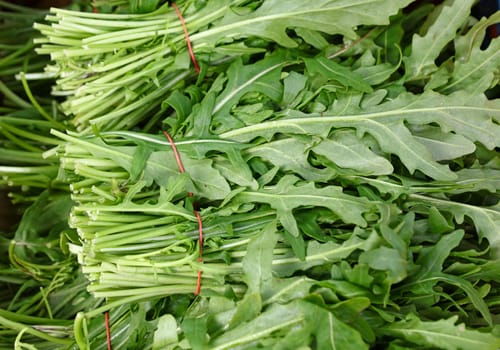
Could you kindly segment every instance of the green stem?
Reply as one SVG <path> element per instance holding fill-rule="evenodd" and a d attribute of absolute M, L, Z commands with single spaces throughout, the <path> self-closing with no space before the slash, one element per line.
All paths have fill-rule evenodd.
<path fill-rule="evenodd" d="M 0 324 L 7 328 L 13 329 L 17 331 L 21 331 L 25 330 L 25 332 L 32 335 L 45 340 L 58 344 L 70 346 L 73 342 L 71 339 L 67 339 L 54 337 L 33 328 L 24 324 L 18 322 L 12 321 L 0 315 Z"/>
<path fill-rule="evenodd" d="M 132 231 L 135 236 L 138 232 L 135 230 L 144 229 L 154 229 L 156 230 L 160 228 L 160 225 L 167 225 L 174 232 L 179 229 L 178 225 L 173 225 L 177 220 L 177 218 L 170 216 L 166 216 L 158 218 L 154 217 L 148 220 L 144 221 L 139 221 L 128 224 L 120 224 L 115 226 L 108 229 L 100 230 L 98 234 L 97 238 L 105 239 L 106 236 L 112 235 L 114 237 L 117 233 L 124 234 L 122 233 L 130 234 Z"/>
<path fill-rule="evenodd" d="M 58 122 L 43 109 L 34 97 L 30 89 L 28 84 L 24 73 L 20 73 L 19 77 L 20 77 L 23 86 L 26 94 L 32 104 L 41 115 L 50 122 L 53 126 L 54 127 L 63 130 L 67 128 L 64 125 L 59 122 Z"/>
<path fill-rule="evenodd" d="M 169 286 L 174 285 L 191 287 L 196 284 L 197 279 L 196 274 L 189 276 L 178 276 L 171 274 L 133 274 L 102 272 L 100 274 L 100 283 L 89 290 L 96 291 L 99 289 L 104 289 L 110 286 L 117 289 L 123 286 L 128 288 L 147 287 L 152 287 L 162 285 Z M 104 283 L 109 286 L 105 288 Z"/>
<path fill-rule="evenodd" d="M 50 177 L 56 175 L 59 167 L 59 166 L 56 165 L 52 166 L 0 166 L 0 174 L 4 175 L 23 174 L 46 175 Z"/>
<path fill-rule="evenodd" d="M 22 165 L 31 164 L 50 164 L 51 162 L 43 158 L 41 153 L 37 152 L 7 149 L 0 149 L 0 161 L 4 164 L 10 163 L 17 164 L 24 164 Z"/>
<path fill-rule="evenodd" d="M 17 105 L 22 108 L 31 108 L 32 106 L 27 102 L 18 96 L 13 92 L 0 80 L 0 92 L 4 94 L 6 98 L 7 98 L 11 101 Z"/>
<path fill-rule="evenodd" d="M 7 56 L 3 57 L 0 61 L 0 68 L 12 63 L 14 59 L 15 59 L 25 54 L 26 52 L 31 50 L 34 46 L 30 40 L 26 44 L 16 51 Z M 22 56 L 21 59 L 23 59 Z"/>
<path fill-rule="evenodd" d="M 76 163 L 75 166 L 75 174 L 104 181 L 108 181 L 111 179 L 127 179 L 129 175 L 126 171 L 117 171 L 113 172 L 107 171 L 103 171 L 95 169 L 80 163 Z"/>
<path fill-rule="evenodd" d="M 12 141 L 15 145 L 24 150 L 36 153 L 41 153 L 42 150 L 21 139 L 14 135 L 0 124 L 0 133 L 4 135 L 8 140 Z"/>
<path fill-rule="evenodd" d="M 96 297 L 100 298 L 101 297 L 111 298 L 118 297 L 122 298 L 135 296 L 139 297 L 138 300 L 144 299 L 148 299 L 154 297 L 164 297 L 169 295 L 180 294 L 190 294 L 194 293 L 195 289 L 195 285 L 182 285 L 178 286 L 161 286 L 149 287 L 130 289 L 118 290 L 98 291 L 91 293 Z M 220 286 L 211 286 L 205 284 L 204 287 L 206 289 L 217 289 L 220 291 L 224 288 Z M 91 288 L 89 285 L 89 291 Z"/>
<path fill-rule="evenodd" d="M 136 124 L 153 109 L 158 107 L 159 101 L 162 101 L 166 92 L 171 89 L 177 84 L 185 79 L 192 74 L 191 70 L 186 70 L 186 71 L 178 73 L 167 82 L 161 85 L 161 87 L 156 89 L 151 93 L 140 99 L 130 104 L 125 107 L 107 114 L 101 117 L 93 119 L 91 122 L 92 125 L 101 125 L 105 122 L 118 121 L 114 128 L 115 129 L 127 129 Z M 109 125 L 106 129 L 110 129 Z"/>
<path fill-rule="evenodd" d="M 41 129 L 45 129 L 48 131 L 50 130 L 52 126 L 48 121 L 44 120 L 29 119 L 29 118 L 22 116 L 24 117 L 14 116 L 10 116 L 6 115 L 8 116 L 2 116 L 0 120 L 4 123 L 6 123 L 10 125 L 21 125 L 25 127 L 36 127 Z M 16 112 L 16 110 L 12 110 L 9 112 Z"/>
<path fill-rule="evenodd" d="M 73 182 L 69 185 L 72 192 L 75 192 L 88 187 L 96 184 L 99 183 L 99 180 L 93 179 L 85 179 L 77 182 Z"/>
<path fill-rule="evenodd" d="M 71 326 L 71 320 L 53 319 L 49 319 L 44 317 L 40 317 L 32 316 L 25 314 L 8 311 L 9 310 L 0 309 L 0 316 L 8 319 L 12 321 L 22 323 L 35 325 L 39 325 L 43 324 L 43 325 L 66 326 Z"/>
<path fill-rule="evenodd" d="M 36 141 L 43 144 L 54 145 L 59 145 L 60 141 L 56 139 L 48 137 L 43 136 L 39 134 L 35 134 L 31 132 L 17 128 L 6 123 L 3 123 L 1 119 L 0 120 L 0 128 L 2 128 L 9 131 L 9 132 L 30 140 Z"/>

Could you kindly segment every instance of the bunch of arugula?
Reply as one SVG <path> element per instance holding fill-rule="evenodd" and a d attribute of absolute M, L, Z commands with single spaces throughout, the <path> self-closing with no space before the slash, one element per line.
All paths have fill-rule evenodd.
<path fill-rule="evenodd" d="M 441 5 L 422 4 L 408 10 L 409 1 L 316 1 L 313 5 L 299 1 L 226 1 L 214 2 L 179 1 L 201 69 L 200 77 L 192 71 L 179 19 L 168 5 L 144 14 L 106 13 L 95 14 L 54 9 L 48 25 L 35 25 L 42 33 L 40 53 L 50 53 L 53 62 L 44 73 L 57 79 L 53 94 L 68 96 L 62 107 L 77 131 L 51 131 L 60 146 L 45 152 L 46 158 L 56 157 L 61 165 L 57 180 L 69 184 L 74 204 L 70 211 L 69 249 L 76 254 L 92 294 L 108 302 L 97 309 L 78 314 L 74 326 L 75 343 L 81 348 L 105 347 L 101 313 L 110 309 L 114 344 L 160 349 L 296 348 L 357 349 L 382 346 L 389 349 L 428 347 L 448 349 L 498 349 L 499 251 L 499 190 L 500 100 L 494 98 L 500 62 L 497 38 L 483 48 L 486 27 L 500 20 L 498 13 L 479 21 L 469 17 L 474 1 L 446 1 Z M 204 222 L 203 262 L 198 261 L 197 225 L 191 192 Z M 171 145 L 160 131 L 168 130 L 175 140 L 187 173 L 180 173 Z M 201 296 L 193 297 L 198 268 L 203 272 Z"/>

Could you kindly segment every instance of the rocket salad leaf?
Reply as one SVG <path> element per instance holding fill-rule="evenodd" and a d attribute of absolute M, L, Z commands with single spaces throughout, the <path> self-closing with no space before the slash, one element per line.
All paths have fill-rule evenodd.
<path fill-rule="evenodd" d="M 101 314 L 109 310 L 112 346 L 150 349 L 284 349 L 295 348 L 348 349 L 389 348 L 493 349 L 498 347 L 499 296 L 499 194 L 500 100 L 497 95 L 499 38 L 483 41 L 489 26 L 499 21 L 498 13 L 480 20 L 469 16 L 475 1 L 445 1 L 438 6 L 429 2 L 362 0 L 321 0 L 316 2 L 264 0 L 178 1 L 201 73 L 195 75 L 178 15 L 168 3 L 117 0 L 107 3 L 95 1 L 99 13 L 54 8 L 35 28 L 42 36 L 36 40 L 38 54 L 51 56 L 44 73 L 27 72 L 18 76 L 31 84 L 42 77 L 55 79 L 52 92 L 56 99 L 52 115 L 46 97 L 37 106 L 40 115 L 35 118 L 21 90 L 0 86 L 8 101 L 0 118 L 0 184 L 22 186 L 17 192 L 51 187 L 28 208 L 14 236 L 4 235 L 0 247 L 9 260 L 0 260 L 0 266 L 10 266 L 0 276 L 4 283 L 21 285 L 12 302 L 0 304 L 0 324 L 16 333 L 15 341 L 0 332 L 0 342 L 35 343 L 37 338 L 56 344 L 52 326 L 73 326 L 73 331 L 58 329 L 62 340 L 51 348 L 106 348 L 106 332 Z M 87 302 L 66 312 L 58 302 L 72 300 L 57 287 L 61 283 Z M 45 329 L 34 326 L 34 313 L 47 316 Z M 199 275 L 201 279 L 200 295 L 194 295 Z M 50 264 L 61 269 L 57 275 L 49 268 Z M 30 300 L 26 295 L 43 285 Z M 30 315 L 15 318 L 12 311 Z M 77 268 L 79 278 L 69 278 Z"/>

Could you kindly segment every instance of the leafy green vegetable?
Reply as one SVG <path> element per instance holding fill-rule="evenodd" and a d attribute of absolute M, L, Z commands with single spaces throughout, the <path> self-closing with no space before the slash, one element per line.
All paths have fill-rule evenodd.
<path fill-rule="evenodd" d="M 268 349 L 319 348 L 323 349 L 498 348 L 499 292 L 499 158 L 498 37 L 485 42 L 487 27 L 499 21 L 499 13 L 477 20 L 469 16 L 475 1 L 448 1 L 436 6 L 429 2 L 320 0 L 315 2 L 266 0 L 178 1 L 201 73 L 193 72 L 183 28 L 174 9 L 157 1 L 95 1 L 98 13 L 53 8 L 44 23 L 35 23 L 37 52 L 51 57 L 43 73 L 23 71 L 20 90 L 11 82 L 0 86 L 6 101 L 0 120 L 1 185 L 11 185 L 12 196 L 28 208 L 16 230 L 2 236 L 0 247 L 5 253 L 0 280 L 8 286 L 2 297 L 0 342 L 28 347 L 42 339 L 41 347 L 106 348 L 106 335 L 102 312 L 110 312 L 111 342 L 115 348 L 174 349 Z M 55 79 L 51 92 L 56 100 L 30 92 L 41 77 Z M 199 275 L 201 279 L 201 294 L 195 293 Z M 164 136 L 167 130 L 176 147 Z"/>
<path fill-rule="evenodd" d="M 436 9 L 430 16 L 433 20 L 427 29 L 424 36 L 414 35 L 411 48 L 413 53 L 405 60 L 406 75 L 407 73 L 409 80 L 414 79 L 421 79 L 428 76 L 436 70 L 435 60 L 436 60 L 446 45 L 455 38 L 457 31 L 469 14 L 474 1 L 463 1 L 459 2 L 453 1 L 446 1 Z"/>
<path fill-rule="evenodd" d="M 413 343 L 424 346 L 436 346 L 443 349 L 474 349 L 478 347 L 486 349 L 496 349 L 500 344 L 498 339 L 477 331 L 473 331 L 465 329 L 462 324 L 456 325 L 457 317 L 453 317 L 446 320 L 442 320 L 433 322 L 420 321 L 413 315 L 409 315 L 408 319 L 390 325 L 384 332 L 391 334 L 395 334 Z"/>
<path fill-rule="evenodd" d="M 182 30 L 174 12 L 164 5 L 157 10 L 148 14 L 98 15 L 93 19 L 87 14 L 53 8 L 54 15 L 47 18 L 54 26 L 35 25 L 48 38 L 36 41 L 43 44 L 38 53 L 48 54 L 59 62 L 57 67 L 48 67 L 47 73 L 55 72 L 62 77 L 57 84 L 57 94 L 75 95 L 63 104 L 65 114 L 74 115 L 74 123 L 82 130 L 88 130 L 89 122 L 103 130 L 130 128 L 154 114 L 168 90 L 175 89 L 188 74 L 189 57 L 179 53 L 175 59 L 171 55 L 177 50 L 184 50 Z M 184 11 L 194 49 L 201 54 L 216 52 L 218 47 L 236 46 L 234 41 L 256 36 L 273 41 L 285 47 L 297 47 L 297 42 L 286 34 L 286 29 L 301 28 L 332 34 L 341 34 L 353 39 L 356 35 L 352 28 L 361 25 L 387 24 L 389 16 L 411 1 L 401 1 L 388 3 L 383 1 L 357 1 L 346 3 L 329 0 L 317 2 L 312 6 L 299 1 L 289 2 L 285 5 L 277 1 L 268 0 L 256 9 L 240 0 L 214 1 L 199 9 L 195 3 L 186 2 Z M 250 83 L 267 73 L 265 69 L 254 76 L 250 69 L 246 74 L 251 75 Z M 88 55 L 105 55 L 102 60 L 89 63 Z M 242 42 L 243 52 L 254 48 Z M 243 83 L 239 88 L 231 93 L 242 93 Z M 76 34 L 73 27 L 76 23 L 80 29 Z M 212 24 L 211 28 L 202 31 L 208 24 Z M 230 95 L 221 97 L 223 102 Z M 374 11 L 377 15 L 366 15 Z M 116 49 L 120 50 L 120 54 L 115 54 Z M 158 35 L 166 38 L 158 40 Z M 144 82 L 151 81 L 152 85 Z"/>

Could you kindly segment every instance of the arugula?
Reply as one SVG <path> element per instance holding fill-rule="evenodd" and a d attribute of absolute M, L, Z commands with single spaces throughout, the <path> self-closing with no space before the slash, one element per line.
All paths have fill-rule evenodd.
<path fill-rule="evenodd" d="M 414 315 L 409 315 L 407 319 L 391 325 L 384 331 L 388 334 L 401 334 L 404 339 L 416 344 L 427 346 L 438 346 L 444 349 L 456 349 L 460 348 L 471 349 L 479 346 L 486 349 L 494 349 L 498 347 L 500 343 L 489 335 L 476 331 L 465 330 L 461 325 L 456 325 L 457 317 L 453 317 L 446 320 L 442 320 L 434 322 L 419 321 Z"/>
<path fill-rule="evenodd" d="M 89 18 L 88 14 L 53 8 L 54 15 L 46 17 L 53 25 L 38 24 L 34 26 L 46 37 L 36 41 L 43 44 L 36 52 L 49 55 L 59 63 L 47 68 L 47 74 L 61 76 L 57 83 L 56 94 L 75 95 L 63 104 L 65 113 L 73 116 L 78 129 L 90 131 L 89 123 L 103 130 L 130 128 L 155 114 L 167 91 L 178 88 L 182 80 L 188 78 L 189 58 L 184 48 L 182 30 L 174 12 L 165 5 L 157 10 L 146 14 L 98 14 L 95 19 Z M 297 1 L 285 4 L 268 0 L 256 9 L 240 0 L 227 0 L 210 3 L 203 7 L 186 2 L 184 9 L 195 51 L 210 55 L 216 53 L 210 60 L 218 61 L 217 52 L 230 52 L 225 47 L 235 49 L 232 57 L 258 49 L 244 42 L 245 38 L 257 37 L 273 41 L 285 47 L 297 47 L 297 41 L 289 37 L 285 30 L 293 28 L 304 28 L 329 34 L 341 34 L 353 39 L 356 35 L 352 28 L 361 25 L 376 25 L 388 23 L 389 16 L 410 2 L 357 1 L 346 3 L 330 0 L 316 2 L 313 6 Z M 88 55 L 105 55 L 100 62 L 89 62 Z M 74 32 L 74 25 L 79 25 L 79 33 Z M 376 16 L 366 15 L 372 11 L 376 11 Z M 179 51 L 175 59 L 171 56 L 175 51 Z M 267 72 L 263 69 L 255 78 Z M 144 84 L 149 80 L 154 84 Z M 204 29 L 210 23 L 212 27 Z M 166 39 L 157 39 L 162 35 Z M 90 107 L 97 104 L 98 108 Z"/>
<path fill-rule="evenodd" d="M 411 47 L 412 52 L 405 60 L 406 73 L 408 76 L 408 80 L 419 79 L 427 77 L 434 72 L 437 68 L 435 61 L 446 45 L 455 38 L 457 31 L 463 23 L 463 19 L 470 13 L 474 1 L 463 1 L 459 3 L 452 1 L 446 1 L 435 10 L 430 16 L 435 19 L 426 29 L 425 36 L 414 35 Z"/>
<path fill-rule="evenodd" d="M 14 331 L 0 340 L 28 347 L 40 338 L 48 349 L 51 343 L 82 348 L 105 348 L 106 336 L 101 313 L 110 311 L 112 346 L 161 349 L 285 349 L 303 347 L 334 349 L 402 348 L 493 349 L 498 347 L 499 200 L 500 106 L 496 88 L 499 66 L 497 37 L 484 44 L 487 27 L 499 21 L 499 13 L 476 21 L 469 16 L 475 1 L 416 4 L 409 1 L 323 0 L 314 2 L 265 0 L 178 1 L 201 70 L 198 76 L 193 72 L 179 19 L 167 3 L 117 0 L 109 3 L 94 1 L 100 13 L 53 8 L 45 23 L 34 24 L 42 36 L 36 39 L 38 53 L 51 56 L 44 72 L 19 74 L 24 90 L 17 90 L 13 82 L 0 87 L 7 100 L 0 119 L 0 172 L 18 200 L 28 207 L 16 231 L 3 236 L 0 246 L 8 258 L 0 280 L 18 287 L 12 302 L 1 301 L 0 325 Z M 29 87 L 42 77 L 55 79 L 51 92 L 59 101 L 33 95 Z M 164 136 L 165 129 L 172 135 L 186 171 L 181 173 L 171 144 Z M 199 242 L 199 226 L 194 207 L 203 221 L 203 242 Z M 199 270 L 201 274 L 201 294 L 194 296 Z"/>

